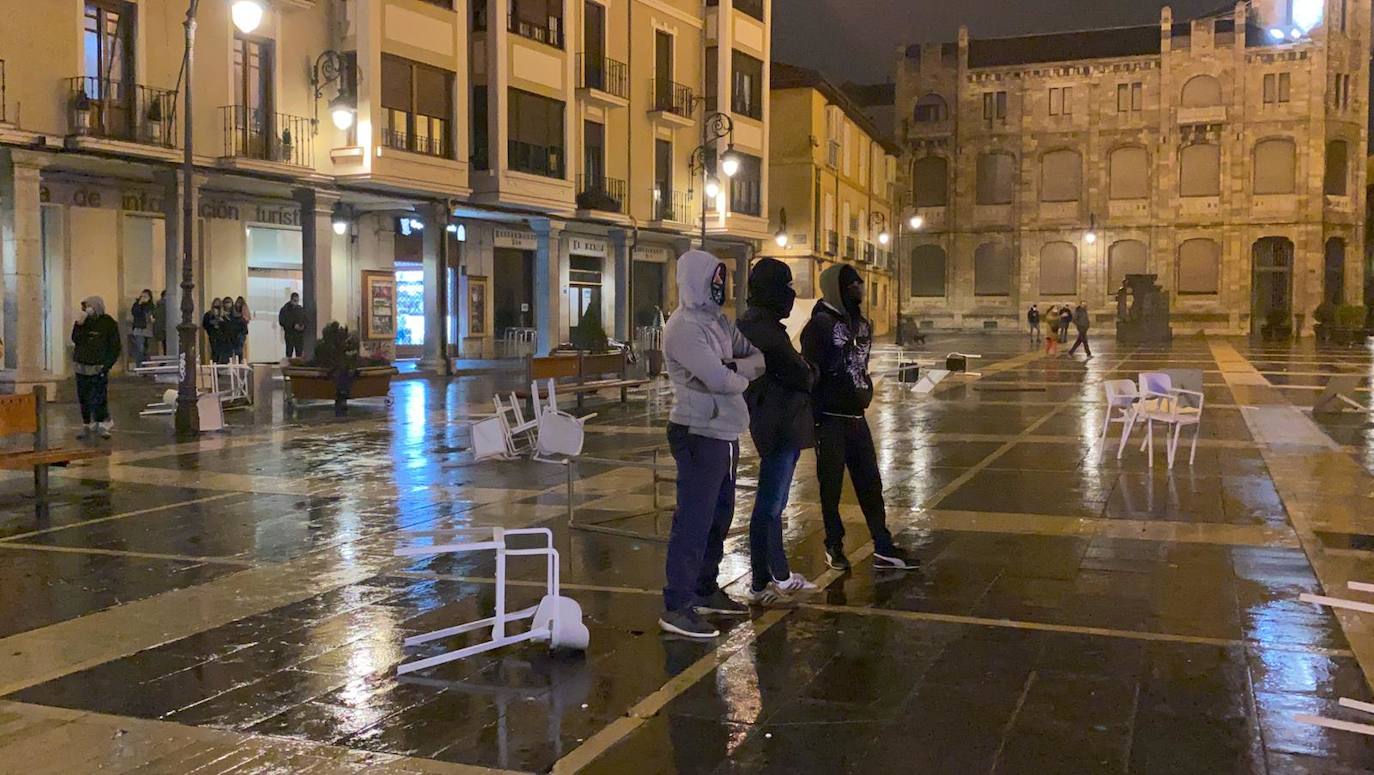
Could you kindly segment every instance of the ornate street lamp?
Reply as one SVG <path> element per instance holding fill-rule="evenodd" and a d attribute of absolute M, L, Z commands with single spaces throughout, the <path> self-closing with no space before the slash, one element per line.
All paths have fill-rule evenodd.
<path fill-rule="evenodd" d="M 780 208 L 779 213 L 779 228 L 774 237 L 775 244 L 782 249 L 786 249 L 790 241 L 787 233 L 788 221 L 785 208 Z"/>
<path fill-rule="evenodd" d="M 706 237 L 707 215 L 707 200 L 717 198 L 721 192 L 720 182 L 711 169 L 707 159 L 707 151 L 715 151 L 722 139 L 729 139 L 726 151 L 719 159 L 719 171 L 726 177 L 733 177 L 739 170 L 741 157 L 734 151 L 733 140 L 733 121 L 727 114 L 716 112 L 704 118 L 702 126 L 702 143 L 693 150 L 689 160 L 689 171 L 694 180 L 699 173 L 702 177 L 703 193 L 701 212 L 701 239 L 704 246 Z"/>
<path fill-rule="evenodd" d="M 313 125 L 318 128 L 318 103 L 323 96 L 325 87 L 331 84 L 337 84 L 336 96 L 328 103 L 332 122 L 337 129 L 344 132 L 353 126 L 357 113 L 356 96 L 352 91 L 351 85 L 357 78 L 351 80 L 345 77 L 349 61 L 346 57 L 333 49 L 323 51 L 313 65 L 311 71 L 311 84 L 314 90 L 314 112 Z"/>

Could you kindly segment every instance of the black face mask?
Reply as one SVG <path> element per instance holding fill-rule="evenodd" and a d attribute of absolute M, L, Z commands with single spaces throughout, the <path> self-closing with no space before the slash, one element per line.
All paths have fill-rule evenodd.
<path fill-rule="evenodd" d="M 716 305 L 723 306 L 726 299 L 726 283 L 728 274 L 727 269 L 724 263 L 719 263 L 712 276 L 710 291 L 711 298 Z"/>

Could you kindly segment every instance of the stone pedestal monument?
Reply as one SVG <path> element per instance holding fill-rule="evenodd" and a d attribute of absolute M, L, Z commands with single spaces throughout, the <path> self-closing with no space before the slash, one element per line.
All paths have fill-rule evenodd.
<path fill-rule="evenodd" d="M 1117 294 L 1117 320 L 1116 337 L 1118 342 L 1124 344 L 1148 344 L 1169 343 L 1173 337 L 1169 324 L 1169 299 L 1157 283 L 1157 274 L 1127 274 Z"/>

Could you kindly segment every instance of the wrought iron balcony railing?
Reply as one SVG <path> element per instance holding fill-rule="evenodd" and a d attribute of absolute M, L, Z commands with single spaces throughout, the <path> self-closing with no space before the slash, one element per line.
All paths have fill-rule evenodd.
<path fill-rule="evenodd" d="M 652 81 L 653 89 L 652 111 L 660 111 L 684 117 L 690 118 L 694 100 L 692 88 L 664 78 L 656 78 Z"/>
<path fill-rule="evenodd" d="M 833 230 L 827 230 L 827 241 L 826 254 L 832 256 L 838 255 L 838 248 L 839 242 L 838 233 Z"/>
<path fill-rule="evenodd" d="M 691 208 L 691 199 L 687 192 L 667 190 L 656 186 L 653 190 L 653 206 L 654 220 L 681 223 L 688 223 L 692 221 Z"/>
<path fill-rule="evenodd" d="M 854 237 L 850 236 L 845 238 L 845 246 L 844 256 L 846 259 L 853 260 L 855 253 L 856 241 Z"/>
<path fill-rule="evenodd" d="M 562 18 L 549 15 L 546 26 L 522 20 L 513 14 L 508 17 L 508 31 L 522 37 L 558 48 L 563 48 Z"/>
<path fill-rule="evenodd" d="M 624 99 L 629 99 L 629 72 L 627 64 L 605 57 L 588 57 L 580 52 L 577 56 L 577 71 L 579 79 L 578 87 L 594 89 Z"/>
<path fill-rule="evenodd" d="M 383 129 L 381 135 L 382 145 L 389 148 L 427 155 L 445 158 L 450 158 L 449 144 L 446 136 L 421 136 L 398 130 L 388 129 Z"/>
<path fill-rule="evenodd" d="M 626 181 L 601 175 L 593 176 L 580 173 L 577 177 L 577 207 L 581 209 L 624 213 L 627 194 L 627 186 Z"/>
<path fill-rule="evenodd" d="M 239 105 L 220 107 L 224 140 L 223 156 L 274 162 L 305 168 L 314 167 L 312 120 L 308 118 L 271 112 Z"/>
<path fill-rule="evenodd" d="M 175 91 L 144 86 L 120 80 L 94 77 L 68 78 L 68 98 L 69 132 L 75 135 L 125 141 L 171 148 L 178 147 L 175 117 L 177 95 Z"/>

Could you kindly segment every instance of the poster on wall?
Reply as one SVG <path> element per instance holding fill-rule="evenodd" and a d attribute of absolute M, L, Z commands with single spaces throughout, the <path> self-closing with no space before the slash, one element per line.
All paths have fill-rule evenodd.
<path fill-rule="evenodd" d="M 394 273 L 385 271 L 365 270 L 361 273 L 364 305 L 363 316 L 363 338 L 369 340 L 394 340 L 396 333 L 397 308 L 396 303 L 396 281 Z"/>
<path fill-rule="evenodd" d="M 475 337 L 484 336 L 488 333 L 485 324 L 487 313 L 487 278 L 483 276 L 473 276 L 468 276 L 468 308 L 469 312 L 468 331 L 468 336 Z"/>

